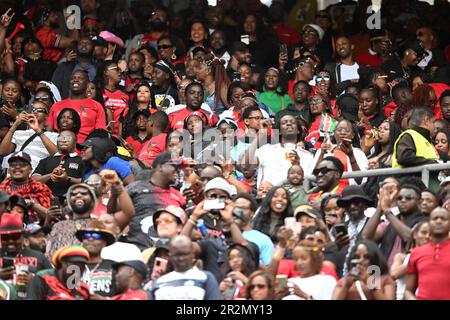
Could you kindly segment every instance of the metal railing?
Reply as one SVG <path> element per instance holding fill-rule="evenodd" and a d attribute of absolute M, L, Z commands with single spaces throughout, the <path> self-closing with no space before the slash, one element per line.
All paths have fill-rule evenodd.
<path fill-rule="evenodd" d="M 430 176 L 430 172 L 435 171 L 450 170 L 450 162 L 439 164 L 432 164 L 420 166 L 403 168 L 394 168 L 376 169 L 360 171 L 346 172 L 343 174 L 342 178 L 359 178 L 379 176 L 392 176 L 409 174 L 414 173 L 421 173 L 421 178 L 424 184 L 429 188 Z M 306 190 L 310 190 L 310 185 L 312 181 L 315 181 L 315 176 L 310 175 L 305 177 L 304 182 L 304 186 Z"/>

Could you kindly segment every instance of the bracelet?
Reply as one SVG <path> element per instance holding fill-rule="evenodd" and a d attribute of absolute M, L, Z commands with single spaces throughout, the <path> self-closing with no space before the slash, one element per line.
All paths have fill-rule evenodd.
<path fill-rule="evenodd" d="M 188 220 L 189 224 L 190 223 L 194 226 L 196 227 L 197 226 L 197 222 L 194 220 L 190 218 Z"/>
<path fill-rule="evenodd" d="M 40 132 L 36 132 L 37 136 L 41 136 L 44 132 L 42 131 L 38 131 Z"/>

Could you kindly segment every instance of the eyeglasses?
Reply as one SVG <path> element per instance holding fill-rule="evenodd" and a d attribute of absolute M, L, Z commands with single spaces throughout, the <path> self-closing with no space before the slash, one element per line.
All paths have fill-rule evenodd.
<path fill-rule="evenodd" d="M 257 121 L 264 119 L 263 117 L 259 116 L 255 116 L 251 117 L 248 117 L 248 119 L 253 119 Z"/>
<path fill-rule="evenodd" d="M 313 175 L 319 175 L 319 173 L 320 173 L 324 175 L 328 173 L 333 171 L 337 171 L 338 170 L 334 169 L 323 167 L 325 168 L 318 168 L 313 170 Z"/>
<path fill-rule="evenodd" d="M 320 99 L 310 99 L 310 103 L 313 104 L 319 104 L 323 102 L 323 99 L 319 98 Z"/>
<path fill-rule="evenodd" d="M 408 196 L 398 196 L 397 199 L 399 201 L 405 200 L 406 201 L 416 200 L 417 198 L 418 197 Z"/>
<path fill-rule="evenodd" d="M 330 81 L 330 76 L 325 76 L 321 77 L 323 76 L 319 76 L 317 77 L 316 78 L 316 82 L 325 81 Z"/>
<path fill-rule="evenodd" d="M 162 50 L 171 48 L 174 46 L 172 45 L 159 45 L 157 46 L 158 50 Z"/>
<path fill-rule="evenodd" d="M 9 167 L 12 168 L 24 168 L 30 165 L 26 162 L 20 161 L 16 161 L 18 162 L 13 162 L 9 163 Z"/>
<path fill-rule="evenodd" d="M 47 96 L 36 96 L 35 99 L 37 101 L 43 100 L 47 100 L 51 97 Z"/>
<path fill-rule="evenodd" d="M 32 113 L 43 113 L 47 114 L 47 110 L 43 108 L 33 108 L 32 111 Z"/>
<path fill-rule="evenodd" d="M 161 224 L 166 224 L 173 223 L 175 220 L 175 218 L 171 216 L 167 216 L 169 217 L 161 218 L 162 217 L 157 218 L 155 222 L 157 226 Z"/>
<path fill-rule="evenodd" d="M 73 137 L 71 136 L 58 136 L 57 141 L 60 142 L 71 142 L 73 139 Z"/>
<path fill-rule="evenodd" d="M 84 233 L 83 238 L 87 240 L 88 239 L 93 238 L 94 240 L 98 240 L 102 239 L 102 235 L 99 233 L 94 232 L 92 233 Z"/>
<path fill-rule="evenodd" d="M 85 196 L 89 194 L 90 192 L 87 190 L 81 190 L 77 191 L 72 191 L 70 195 L 71 196 L 73 197 L 79 195 Z"/>
<path fill-rule="evenodd" d="M 249 290 L 254 290 L 252 289 L 258 288 L 259 290 L 267 288 L 268 286 L 264 284 L 253 284 L 249 286 Z"/>

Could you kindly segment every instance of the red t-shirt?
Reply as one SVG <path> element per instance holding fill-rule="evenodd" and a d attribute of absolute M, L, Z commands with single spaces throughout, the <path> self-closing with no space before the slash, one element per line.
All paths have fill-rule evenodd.
<path fill-rule="evenodd" d="M 94 210 L 91 214 L 91 218 L 98 219 L 103 215 L 107 214 L 107 207 L 99 200 L 98 200 L 96 208 Z"/>
<path fill-rule="evenodd" d="M 49 60 L 58 63 L 64 54 L 64 50 L 59 48 L 58 47 L 61 40 L 61 35 L 52 29 L 47 27 L 42 27 L 36 32 L 36 36 L 44 47 L 43 56 L 44 60 Z"/>
<path fill-rule="evenodd" d="M 136 137 L 130 136 L 126 138 L 125 141 L 131 145 L 138 155 L 139 155 L 144 145 L 148 140 L 149 139 L 145 139 L 142 143 L 141 140 L 134 138 Z"/>
<path fill-rule="evenodd" d="M 203 113 L 208 119 L 209 121 L 209 125 L 213 127 L 217 123 L 218 119 L 217 120 L 217 115 L 213 114 L 209 114 L 205 111 L 202 109 L 200 109 L 196 111 L 191 111 L 187 109 L 187 107 L 184 108 L 171 113 L 168 115 L 169 119 L 170 125 L 173 130 L 182 129 L 184 128 L 184 121 L 187 117 L 195 112 L 199 113 Z"/>
<path fill-rule="evenodd" d="M 122 112 L 124 117 L 128 113 L 129 105 L 129 99 L 128 95 L 120 90 L 116 90 L 112 92 L 106 89 L 105 89 L 103 93 L 103 98 L 105 102 L 105 108 L 112 110 L 113 115 L 113 119 L 115 122 L 114 126 L 113 135 L 118 135 L 118 130 L 120 119 Z"/>
<path fill-rule="evenodd" d="M 278 270 L 277 271 L 277 275 L 286 275 L 289 277 L 287 278 L 292 278 L 301 276 L 295 269 L 295 265 L 294 260 L 290 259 L 282 259 L 279 264 Z M 337 280 L 339 280 L 339 279 L 336 272 L 334 268 L 328 265 L 322 264 L 321 271 L 320 273 L 325 275 L 329 275 L 333 277 Z"/>
<path fill-rule="evenodd" d="M 420 300 L 450 300 L 450 273 L 448 272 L 450 269 L 450 240 L 446 241 L 441 243 L 434 243 L 430 242 L 422 246 L 417 247 L 412 250 L 408 266 L 408 274 L 417 274 L 418 283 L 417 298 Z"/>
<path fill-rule="evenodd" d="M 161 153 L 165 151 L 165 145 L 167 134 L 163 133 L 152 138 L 143 144 L 139 154 L 138 155 L 138 159 L 142 161 L 147 167 L 151 166 L 154 159 Z"/>
<path fill-rule="evenodd" d="M 57 118 L 62 109 L 66 108 L 70 108 L 77 111 L 81 119 L 81 128 L 78 134 L 78 143 L 84 142 L 88 134 L 95 129 L 106 129 L 106 123 L 105 112 L 101 104 L 89 98 L 78 100 L 73 100 L 69 98 L 56 103 L 51 107 L 47 123 L 47 125 L 51 125 L 54 129 L 58 129 Z"/>
<path fill-rule="evenodd" d="M 143 80 L 140 78 L 138 78 L 133 81 L 131 79 L 128 74 L 125 78 L 125 88 L 126 88 L 131 85 L 135 85 L 135 87 Z M 133 91 L 128 95 L 129 97 L 129 101 L 133 101 L 135 95 L 135 91 Z"/>
<path fill-rule="evenodd" d="M 137 290 L 133 290 L 129 289 L 124 293 L 112 297 L 112 300 L 148 300 L 148 297 L 145 291 L 139 289 Z"/>

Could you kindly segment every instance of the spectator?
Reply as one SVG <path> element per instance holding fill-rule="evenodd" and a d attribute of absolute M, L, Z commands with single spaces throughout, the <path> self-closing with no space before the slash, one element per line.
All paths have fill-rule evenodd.
<path fill-rule="evenodd" d="M 332 192 L 336 192 L 341 195 L 344 187 L 340 182 L 342 175 L 344 171 L 344 167 L 342 163 L 338 158 L 330 156 L 321 161 L 317 167 L 313 170 L 313 174 L 316 178 L 317 187 L 309 192 L 311 193 L 309 200 L 310 202 L 318 199 L 325 193 Z"/>
<path fill-rule="evenodd" d="M 267 266 L 271 260 L 274 248 L 272 241 L 268 236 L 257 230 L 254 230 L 251 225 L 253 218 L 258 206 L 255 200 L 247 194 L 239 193 L 234 199 L 234 204 L 235 208 L 233 212 L 233 219 L 239 227 L 245 240 L 256 244 L 259 249 L 259 256 L 260 258 L 259 263 Z"/>
<path fill-rule="evenodd" d="M 165 60 L 160 60 L 155 63 L 152 76 L 152 104 L 156 109 L 165 111 L 167 108 L 175 106 L 179 103 L 178 97 L 178 93 L 176 89 L 176 85 L 174 75 L 175 70 L 171 64 Z"/>
<path fill-rule="evenodd" d="M 35 26 L 37 27 L 36 36 L 44 46 L 43 57 L 48 60 L 58 63 L 61 59 L 63 57 L 64 49 L 68 48 L 73 42 L 78 40 L 80 35 L 80 29 L 72 29 L 67 37 L 56 32 L 59 27 L 58 20 L 59 19 L 58 12 L 52 9 L 46 8 L 41 8 L 35 15 Z"/>
<path fill-rule="evenodd" d="M 328 121 L 332 123 L 337 123 L 332 117 L 333 112 L 332 111 L 330 102 L 328 98 L 320 94 L 316 94 L 309 99 L 310 115 L 310 121 L 308 124 L 309 129 L 308 134 L 305 138 L 305 140 L 313 145 L 314 149 L 319 149 L 325 136 L 329 133 L 325 131 L 324 122 Z M 334 126 L 331 123 L 330 126 Z"/>
<path fill-rule="evenodd" d="M 427 221 L 420 221 L 413 229 L 412 241 L 406 253 L 400 252 L 394 257 L 394 261 L 390 269 L 390 274 L 392 278 L 396 280 L 397 294 L 397 300 L 403 300 L 407 282 L 407 277 L 408 264 L 411 256 L 411 252 L 415 247 L 419 247 L 425 245 L 430 241 L 430 237 L 429 224 Z"/>
<path fill-rule="evenodd" d="M 379 91 L 378 86 L 374 85 L 370 85 L 367 87 L 362 89 L 359 96 L 359 102 L 361 113 L 360 113 L 358 126 L 363 128 L 366 130 L 373 127 L 377 127 L 384 121 L 385 117 L 382 111 L 382 98 Z"/>
<path fill-rule="evenodd" d="M 309 104 L 310 102 L 310 97 L 312 93 L 312 88 L 306 80 L 299 80 L 294 84 L 293 89 L 293 106 L 288 106 L 288 109 L 292 109 L 298 113 L 298 116 L 305 120 L 306 123 L 311 123 L 311 113 Z"/>
<path fill-rule="evenodd" d="M 274 68 L 269 68 L 261 75 L 260 79 L 262 80 L 259 90 L 256 94 L 257 100 L 262 104 L 269 108 L 272 113 L 275 114 L 282 110 L 286 109 L 288 105 L 293 104 L 292 100 L 286 92 L 286 86 L 284 82 L 283 76 L 278 69 Z"/>
<path fill-rule="evenodd" d="M 300 206 L 308 203 L 308 196 L 302 185 L 303 184 L 304 174 L 302 167 L 299 165 L 293 165 L 288 171 L 287 182 L 282 185 L 288 192 L 292 203 L 293 208 L 296 208 Z"/>
<path fill-rule="evenodd" d="M 441 95 L 439 99 L 440 106 L 442 115 L 442 117 L 448 121 L 449 119 L 450 121 L 450 90 L 445 90 Z"/>
<path fill-rule="evenodd" d="M 147 124 L 150 117 L 150 114 L 148 110 L 142 109 L 144 110 L 138 110 L 134 113 L 133 118 L 134 122 L 133 126 L 134 128 L 132 134 L 127 137 L 125 141 L 132 146 L 133 150 L 134 150 L 138 156 L 143 146 L 147 141 L 151 139 L 151 135 L 147 134 Z"/>
<path fill-rule="evenodd" d="M 298 142 L 302 140 L 302 126 L 292 112 L 288 111 L 284 111 L 279 114 L 276 121 L 275 128 L 279 129 L 280 137 L 280 143 L 264 145 L 257 149 L 259 139 L 255 139 L 250 147 L 245 154 L 241 161 L 243 164 L 247 161 L 253 164 L 258 164 L 259 168 L 258 173 L 258 187 L 263 181 L 272 183 L 274 185 L 279 183 L 287 177 L 287 172 L 293 164 L 300 164 L 303 169 L 305 174 L 308 175 L 310 171 L 310 165 L 312 162 L 312 154 L 297 145 Z M 263 129 L 259 131 L 260 136 L 264 133 Z"/>
<path fill-rule="evenodd" d="M 53 74 L 52 81 L 56 86 L 59 90 L 62 99 L 66 99 L 70 97 L 70 80 L 73 72 L 78 70 L 87 72 L 89 81 L 93 81 L 96 75 L 96 67 L 93 63 L 93 51 L 94 47 L 91 39 L 83 35 L 78 42 L 76 48 L 76 52 L 74 52 L 76 56 L 75 60 L 72 60 L 60 63 L 57 68 Z"/>
<path fill-rule="evenodd" d="M 144 81 L 144 70 L 145 58 L 143 53 L 139 52 L 134 52 L 128 56 L 127 67 L 127 72 L 125 75 L 125 93 L 128 94 L 130 102 L 131 100 L 132 102 L 136 93 L 137 85 Z"/>
<path fill-rule="evenodd" d="M 412 250 L 408 265 L 408 278 L 404 298 L 408 300 L 416 299 L 423 300 L 445 300 L 450 297 L 449 286 L 447 285 L 449 281 L 449 277 L 445 267 L 448 263 L 448 237 L 450 230 L 450 216 L 449 211 L 443 208 L 436 208 L 431 212 L 429 223 L 431 241 L 427 244 L 416 248 Z"/>
<path fill-rule="evenodd" d="M 380 249 L 385 257 L 389 266 L 391 266 L 395 255 L 403 250 L 407 242 L 411 241 L 412 228 L 420 221 L 427 219 L 420 211 L 419 207 L 421 192 L 416 186 L 405 184 L 401 186 L 398 196 L 394 193 L 390 194 L 385 190 L 381 191 L 377 209 L 366 225 L 363 232 L 363 238 L 375 241 L 380 244 Z M 395 196 L 400 215 L 398 217 L 393 213 L 391 208 L 395 205 L 394 198 Z M 380 223 L 380 218 L 384 215 L 390 224 L 384 223 Z"/>
<path fill-rule="evenodd" d="M 47 208 L 50 207 L 50 202 L 53 197 L 51 190 L 44 184 L 30 177 L 32 170 L 30 156 L 24 152 L 16 152 L 9 158 L 8 162 L 9 166 L 8 171 L 10 177 L 4 180 L 0 185 L 0 190 L 5 190 L 8 194 L 20 196 L 26 200 L 28 208 L 31 210 L 29 220 L 24 223 L 37 222 L 43 223 L 42 222 L 46 217 Z"/>
<path fill-rule="evenodd" d="M 71 94 L 70 98 L 63 100 L 53 105 L 47 121 L 47 131 L 54 131 L 58 126 L 57 118 L 60 112 L 65 108 L 70 108 L 75 110 L 79 114 L 81 121 L 81 128 L 78 134 L 78 143 L 83 143 L 87 136 L 92 130 L 101 128 L 104 129 L 106 125 L 105 113 L 103 107 L 97 102 L 86 97 L 86 92 L 88 81 L 88 76 L 86 72 L 82 71 L 73 71 L 70 81 L 70 86 Z"/>
<path fill-rule="evenodd" d="M 89 287 L 82 282 L 79 278 L 74 281 L 68 281 L 73 274 L 74 268 L 83 274 L 87 263 L 89 259 L 89 254 L 86 249 L 79 246 L 70 246 L 59 249 L 52 257 L 52 264 L 56 267 L 47 273 L 41 273 L 37 275 L 31 280 L 27 286 L 27 299 L 32 300 L 87 300 L 89 297 Z M 73 284 L 73 288 L 71 285 L 68 284 Z"/>
<path fill-rule="evenodd" d="M 70 186 L 76 183 L 80 183 L 82 179 L 84 168 L 81 157 L 77 155 L 74 151 L 76 143 L 76 134 L 71 131 L 61 131 L 57 139 L 58 152 L 53 155 L 53 156 L 42 159 L 31 176 L 38 181 L 46 184 L 55 196 L 59 197 L 64 196 Z"/>
<path fill-rule="evenodd" d="M 431 28 L 427 26 L 422 26 L 416 30 L 416 38 L 422 42 L 423 48 L 427 54 L 417 66 L 423 69 L 428 69 L 434 66 L 441 66 L 445 65 L 445 58 L 444 53 L 442 49 L 437 46 L 439 41 L 437 33 Z"/>
<path fill-rule="evenodd" d="M 169 205 L 174 205 L 180 207 L 185 207 L 186 201 L 179 191 L 171 187 L 176 181 L 178 171 L 182 164 L 168 152 L 164 152 L 154 159 L 152 166 L 153 172 L 149 181 L 135 181 L 127 186 L 127 191 L 131 198 L 136 212 L 129 226 L 128 241 L 143 250 L 152 245 L 152 240 L 148 235 L 149 229 L 151 236 L 155 237 L 155 231 L 152 227 L 152 216 L 157 209 L 166 207 Z"/>
<path fill-rule="evenodd" d="M 253 228 L 269 236 L 274 241 L 278 230 L 284 223 L 284 219 L 292 215 L 293 210 L 289 196 L 286 190 L 280 187 L 273 187 L 264 198 L 261 204 L 259 212 L 253 221 Z"/>
<path fill-rule="evenodd" d="M 24 243 L 24 248 L 28 248 L 32 250 L 40 252 L 44 254 L 45 254 L 46 248 L 46 235 L 48 234 L 48 230 L 36 224 L 28 224 L 26 228 L 27 232 L 26 231 L 23 245 Z"/>
<path fill-rule="evenodd" d="M 51 227 L 51 231 L 47 238 L 47 256 L 51 256 L 59 249 L 68 245 L 80 245 L 79 240 L 75 237 L 76 232 L 79 228 L 84 227 L 91 221 L 90 215 L 96 207 L 97 198 L 92 188 L 85 184 L 75 184 L 68 189 L 66 197 L 67 201 L 67 210 L 71 215 L 70 220 L 61 220 L 62 214 L 62 208 L 59 206 L 53 206 L 49 208 L 46 219 L 45 225 Z M 130 198 L 127 192 L 121 187 L 119 198 L 121 202 L 121 210 L 114 213 L 114 221 L 122 231 L 134 215 L 134 208 L 132 207 Z"/>
<path fill-rule="evenodd" d="M 398 168 L 422 165 L 436 163 L 439 157 L 437 152 L 431 141 L 431 134 L 434 130 L 434 113 L 426 107 L 420 107 L 413 110 L 409 123 L 411 127 L 402 133 L 397 140 L 394 146 L 392 165 L 393 168 Z"/>
<path fill-rule="evenodd" d="M 239 66 L 243 63 L 250 64 L 252 63 L 252 54 L 249 49 L 248 45 L 240 41 L 237 41 L 232 44 L 229 51 L 231 58 L 227 68 L 227 72 L 229 79 L 233 79 L 233 73 L 238 71 Z"/>
<path fill-rule="evenodd" d="M 13 283 L 16 287 L 16 291 L 19 299 L 24 301 L 27 297 L 25 287 L 38 271 L 51 268 L 51 266 L 49 262 L 42 253 L 23 246 L 26 231 L 23 227 L 23 221 L 19 214 L 15 213 L 6 213 L 2 215 L 0 223 L 0 233 L 2 252 L 1 250 L 2 266 L 1 279 Z M 12 264 L 7 267 L 6 263 L 8 258 Z M 13 277 L 17 279 L 13 282 Z"/>
<path fill-rule="evenodd" d="M 336 284 L 336 280 L 332 276 L 320 274 L 322 267 L 323 260 L 322 247 L 314 244 L 307 240 L 303 240 L 293 250 L 293 255 L 296 271 L 303 276 L 288 279 L 288 285 L 287 296 L 282 300 L 331 300 L 331 297 Z"/>
<path fill-rule="evenodd" d="M 101 221 L 91 220 L 86 226 L 76 231 L 75 237 L 82 243 L 83 248 L 87 250 L 89 254 L 89 259 L 86 264 L 86 270 L 81 280 L 89 286 L 91 295 L 97 295 L 108 297 L 112 297 L 114 294 L 112 282 L 112 275 L 113 273 L 112 262 L 101 258 L 101 252 L 103 248 L 112 244 L 116 241 L 114 235 L 109 231 L 105 229 L 105 225 Z"/>
<path fill-rule="evenodd" d="M 247 300 L 253 300 L 257 301 L 262 300 L 274 300 L 274 281 L 270 275 L 263 271 L 259 270 L 251 274 L 249 278 L 245 289 Z"/>
<path fill-rule="evenodd" d="M 305 53 L 316 56 L 320 62 L 318 67 L 321 69 L 328 63 L 332 60 L 331 56 L 331 52 L 322 49 L 321 51 L 319 48 L 319 42 L 323 39 L 324 33 L 323 29 L 317 25 L 313 24 L 305 24 L 302 29 L 302 41 L 296 45 L 293 56 L 295 60 L 297 57 L 306 55 Z"/>
<path fill-rule="evenodd" d="M 425 216 L 429 216 L 432 211 L 439 205 L 437 197 L 435 193 L 429 189 L 424 189 L 426 190 L 422 190 L 421 195 L 420 204 L 419 206 L 421 211 Z"/>
<path fill-rule="evenodd" d="M 42 102 L 37 101 L 33 103 L 32 115 L 24 112 L 18 115 L 16 120 L 0 144 L 0 155 L 7 156 L 14 152 L 27 152 L 31 157 L 32 169 L 36 168 L 40 159 L 52 155 L 57 152 L 56 143 L 57 133 L 45 132 L 44 126 L 48 116 L 48 108 L 46 104 Z M 28 130 L 17 130 L 22 123 L 28 124 L 29 128 Z M 7 164 L 9 157 L 5 157 L 3 161 L 3 168 L 8 168 Z"/>
<path fill-rule="evenodd" d="M 352 251 L 349 256 L 348 263 L 353 268 L 344 277 L 339 280 L 333 293 L 332 300 L 395 300 L 395 283 L 388 273 L 388 268 L 382 254 L 374 242 L 365 240 L 361 240 L 354 246 Z M 369 266 L 377 266 L 380 271 L 380 278 L 376 284 L 370 282 Z"/>
<path fill-rule="evenodd" d="M 227 50 L 227 40 L 226 34 L 223 30 L 217 29 L 211 34 L 209 41 L 210 41 L 210 47 L 212 48 L 212 52 L 214 56 L 215 57 L 222 61 L 224 61 L 224 68 L 226 69 L 231 58 L 231 57 Z"/>
<path fill-rule="evenodd" d="M 171 241 L 170 248 L 170 258 L 175 270 L 172 272 L 159 278 L 153 286 L 150 292 L 150 300 L 178 300 L 182 299 L 199 300 L 221 300 L 221 296 L 217 282 L 212 274 L 207 271 L 201 271 L 193 267 L 193 259 L 194 255 L 192 242 L 187 236 L 177 236 Z M 186 285 L 186 281 L 196 279 L 196 281 L 187 282 L 191 285 Z"/>
<path fill-rule="evenodd" d="M 157 47 L 160 58 L 164 60 L 169 61 L 175 68 L 184 62 L 183 59 L 184 54 L 180 44 L 176 38 L 172 36 L 164 35 L 159 38 L 157 42 L 158 46 Z"/>
<path fill-rule="evenodd" d="M 110 169 L 116 171 L 123 182 L 126 185 L 134 181 L 134 175 L 131 169 L 130 163 L 117 156 L 117 147 L 111 139 L 105 138 L 98 138 L 94 137 L 87 140 L 80 145 L 84 149 L 82 159 L 87 162 L 90 166 L 85 173 L 83 181 L 87 180 L 92 173 L 99 172 L 104 169 Z"/>
<path fill-rule="evenodd" d="M 112 300 L 148 300 L 146 292 L 142 290 L 143 281 L 147 273 L 147 268 L 143 262 L 139 260 L 133 260 L 129 261 L 125 261 L 113 264 L 113 267 L 116 273 L 114 277 L 115 285 L 118 294 L 113 297 Z"/>
<path fill-rule="evenodd" d="M 139 154 L 138 155 L 138 159 L 144 163 L 147 167 L 151 167 L 153 162 L 155 158 L 166 150 L 165 147 L 167 135 L 167 131 L 169 126 L 169 118 L 164 111 L 158 111 L 150 115 L 146 124 L 146 130 L 147 136 L 151 136 L 151 138 L 142 144 Z"/>
<path fill-rule="evenodd" d="M 70 108 L 65 108 L 63 109 L 62 109 L 57 118 L 57 131 L 60 132 L 66 130 L 74 132 L 76 136 L 76 142 L 78 138 L 78 134 L 81 128 L 81 119 L 78 113 L 74 109 Z"/>
<path fill-rule="evenodd" d="M 330 229 L 335 225 L 342 223 L 344 218 L 345 210 L 337 205 L 337 201 L 341 196 L 337 193 L 329 193 L 323 195 L 321 201 L 320 210 L 327 226 Z"/>

